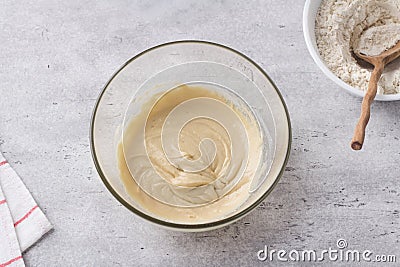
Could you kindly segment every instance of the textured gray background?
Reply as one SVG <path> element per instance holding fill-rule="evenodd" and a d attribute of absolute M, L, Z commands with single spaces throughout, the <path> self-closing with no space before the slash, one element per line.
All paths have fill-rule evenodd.
<path fill-rule="evenodd" d="M 21 176 L 53 224 L 55 229 L 23 256 L 29 266 L 137 266 L 144 265 L 241 266 L 268 265 L 257 261 L 256 252 L 266 244 L 276 249 L 323 249 L 334 247 L 338 238 L 346 239 L 351 249 L 369 249 L 378 254 L 396 254 L 400 262 L 399 226 L 400 194 L 399 182 L 400 142 L 399 103 L 375 103 L 364 150 L 358 153 L 352 152 L 348 146 L 359 111 L 360 99 L 350 96 L 325 77 L 313 63 L 304 43 L 301 24 L 303 1 L 183 1 L 17 1 L 1 0 L 0 17 L 0 105 L 1 109 L 0 142 L 6 157 Z M 255 211 L 237 223 L 219 230 L 196 234 L 171 232 L 146 223 L 119 204 L 104 187 L 95 170 L 91 159 L 88 134 L 91 112 L 100 89 L 118 67 L 135 54 L 151 46 L 178 39 L 202 39 L 221 43 L 232 47 L 251 57 L 267 71 L 280 89 L 289 107 L 293 129 L 293 147 L 287 170 L 275 190 Z"/>

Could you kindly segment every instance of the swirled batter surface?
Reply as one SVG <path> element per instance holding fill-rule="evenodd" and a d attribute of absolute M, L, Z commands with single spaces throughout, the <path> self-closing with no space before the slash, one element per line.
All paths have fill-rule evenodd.
<path fill-rule="evenodd" d="M 162 95 L 156 95 L 143 105 L 141 111 L 129 121 L 125 128 L 122 140 L 118 147 L 118 160 L 121 178 L 127 192 L 140 206 L 158 217 L 179 223 L 200 223 L 222 218 L 236 211 L 248 198 L 250 184 L 260 166 L 262 146 L 262 134 L 255 118 L 248 108 L 236 106 L 216 92 L 200 87 L 183 85 Z"/>

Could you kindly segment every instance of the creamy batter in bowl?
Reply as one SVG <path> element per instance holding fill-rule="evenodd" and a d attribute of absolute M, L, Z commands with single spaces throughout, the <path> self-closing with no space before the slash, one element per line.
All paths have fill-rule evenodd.
<path fill-rule="evenodd" d="M 216 44 L 197 41 L 182 41 L 162 45 L 150 49 L 129 60 L 109 81 L 99 98 L 93 115 L 91 136 L 93 157 L 98 171 L 103 181 L 112 194 L 131 211 L 150 221 L 169 228 L 188 231 L 204 231 L 228 224 L 242 217 L 257 206 L 274 187 L 282 173 L 288 157 L 290 148 L 290 124 L 287 110 L 279 92 L 262 69 L 245 56 L 229 48 Z"/>

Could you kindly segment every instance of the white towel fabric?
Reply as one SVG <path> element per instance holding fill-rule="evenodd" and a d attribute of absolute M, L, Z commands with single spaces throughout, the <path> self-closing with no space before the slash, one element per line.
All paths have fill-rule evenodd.
<path fill-rule="evenodd" d="M 0 267 L 6 267 L 25 266 L 22 257 L 23 252 L 37 241 L 52 228 L 51 224 L 37 205 L 33 198 L 19 177 L 0 153 Z"/>

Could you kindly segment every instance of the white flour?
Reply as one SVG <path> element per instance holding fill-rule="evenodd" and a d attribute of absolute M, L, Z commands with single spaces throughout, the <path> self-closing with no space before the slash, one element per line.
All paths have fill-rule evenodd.
<path fill-rule="evenodd" d="M 373 27 L 366 30 L 361 36 L 358 42 L 353 44 L 354 51 L 360 53 L 370 56 L 374 56 L 379 55 L 385 51 L 395 46 L 400 40 L 400 24 L 388 24 L 390 25 L 385 25 Z"/>
<path fill-rule="evenodd" d="M 367 29 L 378 26 L 396 24 L 400 24 L 400 0 L 323 0 L 317 15 L 315 28 L 317 44 L 321 56 L 331 71 L 341 79 L 350 85 L 365 91 L 367 89 L 371 71 L 361 68 L 351 54 L 359 43 L 360 37 Z M 393 94 L 400 93 L 400 63 L 398 59 L 397 61 L 387 67 L 379 82 L 378 89 L 378 94 Z M 382 44 L 386 39 L 382 38 L 379 46 L 389 46 L 389 44 Z"/>

